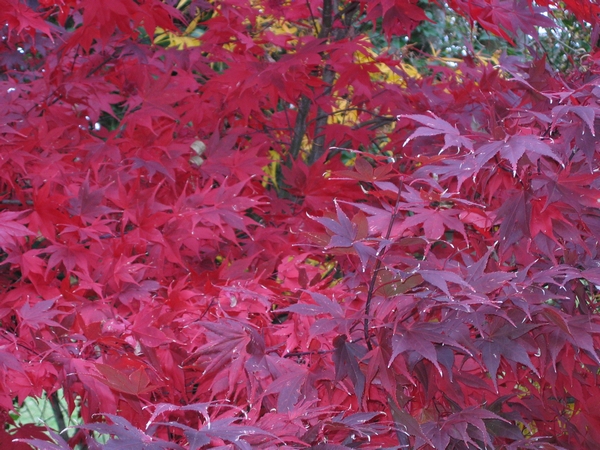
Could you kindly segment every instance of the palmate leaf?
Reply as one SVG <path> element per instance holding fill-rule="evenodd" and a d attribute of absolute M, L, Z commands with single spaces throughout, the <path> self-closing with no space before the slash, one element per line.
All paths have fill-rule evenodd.
<path fill-rule="evenodd" d="M 425 126 L 416 129 L 404 143 L 405 146 L 411 140 L 421 136 L 427 136 L 444 135 L 444 145 L 439 153 L 450 147 L 464 147 L 473 152 L 473 140 L 460 135 L 459 130 L 446 121 L 431 113 L 431 117 L 419 114 L 401 115 L 398 117 L 404 117 L 419 122 Z"/>
<path fill-rule="evenodd" d="M 512 170 L 516 173 L 519 160 L 525 155 L 534 163 L 542 156 L 546 156 L 556 161 L 562 166 L 563 162 L 552 150 L 546 143 L 536 136 L 526 135 L 515 135 L 510 137 L 505 141 L 498 141 L 483 145 L 475 150 L 476 158 L 476 163 L 478 167 L 483 167 L 483 165 L 497 154 L 501 157 L 506 159 L 510 162 Z"/>
<path fill-rule="evenodd" d="M 180 445 L 150 436 L 137 428 L 124 418 L 110 414 L 103 414 L 103 416 L 109 419 L 112 423 L 100 423 L 84 424 L 79 426 L 81 429 L 93 431 L 103 434 L 107 434 L 111 436 L 109 440 L 100 447 L 104 450 L 121 450 L 125 448 L 136 448 L 152 450 L 178 449 L 184 449 Z"/>
<path fill-rule="evenodd" d="M 307 292 L 315 302 L 315 305 L 304 303 L 297 303 L 281 310 L 284 311 L 289 311 L 306 315 L 329 314 L 334 319 L 339 319 L 344 318 L 344 312 L 339 303 L 329 298 L 322 294 L 314 292 Z"/>
<path fill-rule="evenodd" d="M 37 30 L 42 33 L 52 40 L 53 36 L 51 31 L 51 27 L 47 21 L 45 21 L 42 15 L 35 11 L 25 4 L 18 3 L 11 6 L 13 8 L 5 8 L 2 19 L 8 28 L 9 32 L 14 32 L 18 35 L 22 35 L 29 34 L 30 37 L 35 36 Z"/>
<path fill-rule="evenodd" d="M 206 322 L 201 325 L 207 330 L 207 343 L 196 350 L 192 356 L 194 358 L 201 357 L 207 359 L 208 363 L 205 369 L 206 372 L 219 371 L 234 358 L 245 353 L 244 350 L 251 339 L 246 327 L 238 322 L 230 320 L 215 323 Z"/>
<path fill-rule="evenodd" d="M 23 215 L 22 212 L 12 211 L 2 211 L 0 214 L 0 248 L 1 248 L 8 244 L 12 244 L 17 237 L 35 236 L 35 234 L 21 223 L 17 219 Z"/>
<path fill-rule="evenodd" d="M 20 315 L 23 324 L 30 328 L 37 329 L 45 325 L 47 326 L 62 327 L 58 322 L 52 319 L 60 314 L 60 310 L 52 309 L 56 302 L 56 299 L 51 299 L 49 300 L 43 300 L 35 302 L 32 307 L 29 303 L 25 303 L 19 312 L 19 317 Z"/>
<path fill-rule="evenodd" d="M 81 216 L 81 218 L 91 223 L 96 222 L 98 218 L 105 215 L 117 211 L 103 204 L 106 188 L 101 188 L 91 189 L 89 181 L 89 176 L 81 183 L 77 197 L 71 197 L 67 211 L 71 214 Z"/>
<path fill-rule="evenodd" d="M 175 411 L 195 411 L 201 414 L 202 417 L 207 423 L 210 422 L 210 415 L 208 409 L 212 406 L 228 406 L 227 404 L 214 402 L 212 403 L 196 403 L 183 406 L 166 403 L 162 403 L 153 405 L 153 412 L 146 425 L 146 428 L 149 428 L 151 424 L 155 422 L 157 418 L 163 414 Z"/>
<path fill-rule="evenodd" d="M 391 356 L 389 366 L 398 355 L 406 351 L 414 351 L 434 364 L 441 376 L 442 374 L 442 369 L 438 362 L 437 355 L 435 347 L 430 340 L 424 338 L 430 336 L 425 336 L 419 331 L 406 330 L 402 335 L 395 335 L 392 339 L 392 345 L 393 351 Z"/>
<path fill-rule="evenodd" d="M 437 350 L 437 346 L 448 346 L 456 351 L 463 352 L 469 355 L 472 353 L 468 350 L 449 334 L 443 334 L 438 330 L 428 324 L 416 324 L 410 327 L 405 327 L 399 326 L 396 331 L 391 340 L 391 346 L 392 352 L 389 360 L 388 367 L 392 365 L 395 360 L 400 354 L 414 352 L 431 362 L 442 377 L 443 373 L 440 363 L 439 357 L 444 355 Z"/>
<path fill-rule="evenodd" d="M 515 278 L 516 274 L 509 272 L 498 271 L 494 266 L 490 269 L 486 268 L 490 263 L 490 258 L 494 251 L 494 248 L 490 248 L 479 260 L 475 261 L 468 255 L 463 255 L 465 263 L 465 269 L 466 273 L 465 280 L 472 289 L 477 293 L 486 295 L 491 293 L 496 290 L 509 284 L 509 282 Z"/>
<path fill-rule="evenodd" d="M 157 388 L 158 386 L 152 384 L 148 374 L 143 367 L 138 368 L 130 373 L 126 373 L 122 371 L 105 364 L 100 364 L 96 364 L 96 369 L 102 374 L 104 378 L 100 377 L 95 377 L 100 381 L 115 391 L 132 395 L 138 395 L 149 392 Z"/>
<path fill-rule="evenodd" d="M 49 245 L 42 252 L 50 255 L 47 263 L 46 274 L 50 273 L 50 270 L 62 263 L 68 272 L 74 271 L 77 266 L 84 274 L 89 275 L 88 270 L 89 270 L 90 258 L 94 253 L 88 246 L 87 246 L 77 242 L 73 243 L 60 243 Z"/>
<path fill-rule="evenodd" d="M 389 425 L 375 422 L 377 417 L 383 414 L 380 412 L 356 412 L 358 413 L 346 414 L 340 414 L 332 419 L 333 426 L 337 428 L 341 426 L 346 428 L 355 434 L 359 438 L 367 438 L 367 441 L 371 436 L 375 436 L 386 429 Z"/>
<path fill-rule="evenodd" d="M 600 439 L 600 415 L 597 407 L 600 333 L 596 313 L 599 281 L 600 191 L 599 52 L 585 44 L 599 33 L 598 6 L 590 0 L 448 0 L 431 8 L 428 24 L 422 0 L 297 1 L 113 0 L 0 0 L 0 143 L 0 375 L 0 423 L 9 425 L 0 440 L 10 450 L 21 437 L 42 448 L 88 445 L 90 449 L 233 448 L 508 448 L 593 448 Z M 576 38 L 586 55 L 573 55 L 573 69 L 554 70 L 541 45 L 531 42 L 529 59 L 518 48 L 498 58 L 467 38 L 464 57 L 445 59 L 453 44 L 421 58 L 424 40 L 443 42 L 444 17 L 476 39 L 482 35 L 470 22 L 508 38 L 556 23 L 566 52 Z M 49 431 L 49 445 L 36 427 L 12 428 L 10 412 L 15 403 L 62 386 L 66 399 L 58 405 L 79 417 L 65 444 Z M 195 46 L 181 49 L 154 40 L 156 27 L 163 33 L 190 36 Z M 589 24 L 575 25 L 566 8 Z M 412 30 L 415 46 L 401 46 Z M 59 414 L 47 425 L 59 428 Z"/>
<path fill-rule="evenodd" d="M 289 372 L 275 379 L 268 387 L 265 392 L 265 395 L 274 394 L 278 394 L 277 401 L 277 413 L 287 413 L 292 412 L 299 402 L 302 401 L 301 394 L 302 389 L 308 378 L 308 372 L 304 367 L 300 366 L 297 370 Z"/>
<path fill-rule="evenodd" d="M 333 219 L 325 217 L 309 217 L 327 228 L 332 234 L 327 248 L 335 249 L 339 248 L 342 249 L 347 248 L 359 256 L 364 271 L 370 259 L 377 255 L 377 251 L 365 242 L 361 235 L 365 228 L 364 217 L 357 214 L 351 221 L 336 201 L 337 221 Z"/>
<path fill-rule="evenodd" d="M 483 420 L 498 420 L 502 422 L 508 422 L 507 420 L 488 410 L 476 407 L 468 407 L 460 411 L 453 414 L 448 417 L 442 422 L 435 423 L 431 422 L 424 424 L 423 428 L 424 434 L 430 438 L 434 448 L 438 448 L 443 449 L 447 448 L 451 438 L 458 439 L 466 443 L 477 445 L 476 440 L 481 440 L 486 445 L 491 445 L 492 439 L 487 428 L 487 424 Z M 470 424 L 476 431 L 469 428 Z M 417 442 L 425 443 L 422 441 L 418 440 Z"/>
<path fill-rule="evenodd" d="M 595 137 L 595 129 L 594 122 L 598 111 L 592 107 L 586 106 L 581 106 L 564 105 L 553 108 L 552 112 L 553 116 L 552 127 L 555 128 L 559 120 L 569 113 L 571 113 L 579 117 L 586 125 L 590 133 Z"/>
<path fill-rule="evenodd" d="M 497 376 L 502 357 L 515 370 L 517 363 L 526 367 L 534 374 L 539 376 L 538 368 L 534 364 L 529 354 L 531 350 L 527 339 L 525 338 L 530 331 L 539 327 L 539 324 L 529 323 L 508 324 L 504 319 L 497 317 L 492 321 L 491 333 L 487 337 L 475 340 L 475 346 L 480 350 L 482 359 L 489 373 L 496 390 L 498 390 Z"/>
<path fill-rule="evenodd" d="M 458 209 L 444 209 L 440 210 L 427 208 L 411 208 L 412 215 L 404 218 L 395 231 L 400 234 L 405 230 L 418 225 L 423 226 L 423 233 L 426 238 L 433 240 L 438 240 L 442 238 L 446 230 L 454 230 L 459 232 L 466 238 L 467 236 L 463 222 L 459 220 L 457 216 L 462 212 Z"/>
<path fill-rule="evenodd" d="M 0 444 L 6 445 L 9 448 L 16 450 L 28 450 L 32 446 L 35 448 L 53 450 L 70 450 L 71 448 L 65 440 L 58 434 L 46 427 L 36 425 L 30 423 L 17 427 L 11 434 L 4 430 L 0 430 Z M 11 419 L 10 425 L 14 424 Z M 50 438 L 54 441 L 53 443 Z"/>
<path fill-rule="evenodd" d="M 455 273 L 447 271 L 421 270 L 418 273 L 422 276 L 424 280 L 437 287 L 445 293 L 449 298 L 453 298 L 448 286 L 448 282 L 450 282 L 462 286 L 467 291 L 471 291 L 473 290 L 467 282 L 459 275 Z"/>
<path fill-rule="evenodd" d="M 335 367 L 335 377 L 337 381 L 343 380 L 344 378 L 349 377 L 354 387 L 356 397 L 360 406 L 361 402 L 362 404 L 366 378 L 359 365 L 360 360 L 366 355 L 366 348 L 355 343 L 347 342 L 347 335 L 340 335 L 335 338 L 333 343 L 335 350 L 333 355 L 333 359 Z"/>
<path fill-rule="evenodd" d="M 530 236 L 529 223 L 528 219 L 530 207 L 526 202 L 527 198 L 525 193 L 521 191 L 516 191 L 510 197 L 506 199 L 504 203 L 497 211 L 497 220 L 501 221 L 498 236 L 502 251 L 515 243 Z"/>
<path fill-rule="evenodd" d="M 156 425 L 164 425 L 181 429 L 184 433 L 191 450 L 198 450 L 204 448 L 211 443 L 214 438 L 218 439 L 231 443 L 232 447 L 241 450 L 250 450 L 254 447 L 248 442 L 248 438 L 257 437 L 264 439 L 270 440 L 275 436 L 259 428 L 236 424 L 237 419 L 232 418 L 226 419 L 218 419 L 205 426 L 198 430 L 177 422 L 156 422 Z M 172 447 L 175 448 L 183 448 L 181 447 Z"/>

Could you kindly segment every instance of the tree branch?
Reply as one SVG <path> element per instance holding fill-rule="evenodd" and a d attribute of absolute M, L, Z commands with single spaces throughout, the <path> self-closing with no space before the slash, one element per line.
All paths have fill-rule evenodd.
<path fill-rule="evenodd" d="M 319 30 L 318 37 L 324 39 L 332 37 L 335 42 L 347 36 L 354 15 L 358 10 L 358 2 L 352 2 L 345 7 L 342 11 L 336 12 L 337 8 L 337 0 L 324 0 L 322 10 L 321 29 Z M 299 155 L 301 145 L 307 129 L 307 120 L 312 102 L 309 98 L 303 95 L 298 102 L 298 111 L 293 130 L 293 137 L 290 146 L 290 154 L 292 159 L 296 159 Z M 325 138 L 324 129 L 327 124 L 327 118 L 328 116 L 322 108 L 318 107 L 313 144 L 307 160 L 309 165 L 313 163 L 321 157 L 325 150 Z M 327 86 L 322 94 L 329 95 L 332 91 L 335 78 L 335 73 L 326 62 L 328 56 L 323 54 L 323 59 L 325 63 L 322 78 Z M 334 20 L 341 18 L 344 26 L 334 30 L 333 28 Z M 310 5 L 307 1 L 307 3 L 310 10 Z M 313 16 L 313 23 L 316 23 Z"/>
<path fill-rule="evenodd" d="M 306 133 L 307 123 L 307 119 L 311 103 L 310 99 L 304 95 L 302 95 L 298 104 L 298 110 L 294 127 L 292 140 L 290 146 L 290 154 L 293 160 L 298 158 L 302 141 Z"/>
<path fill-rule="evenodd" d="M 326 38 L 332 36 L 334 41 L 338 41 L 346 37 L 350 28 L 353 16 L 358 9 L 356 4 L 354 7 L 344 9 L 345 12 L 342 21 L 344 26 L 333 30 L 334 19 L 340 16 L 338 12 L 334 17 L 334 9 L 338 9 L 336 0 L 324 0 L 323 11 L 323 25 L 319 37 Z M 313 145 L 308 160 L 309 165 L 318 160 L 325 153 L 325 128 L 327 124 L 327 114 L 320 106 L 318 109 L 314 135 Z M 335 80 L 335 73 L 326 62 L 324 69 L 322 78 L 327 87 L 324 90 L 323 95 L 330 96 L 333 89 L 333 85 Z M 327 60 L 326 54 L 323 60 Z M 353 2 L 348 6 L 352 5 L 357 2 Z"/>
<path fill-rule="evenodd" d="M 69 438 L 66 424 L 63 413 L 60 407 L 60 402 L 56 391 L 48 397 L 53 413 L 55 419 L 57 423 L 58 431 L 62 438 L 68 440 Z"/>
<path fill-rule="evenodd" d="M 14 199 L 2 199 L 4 200 L 0 200 L 0 204 L 7 205 L 13 205 L 22 206 L 23 204 L 20 200 Z M 33 201 L 31 200 L 26 200 L 26 204 L 29 205 L 33 205 Z"/>

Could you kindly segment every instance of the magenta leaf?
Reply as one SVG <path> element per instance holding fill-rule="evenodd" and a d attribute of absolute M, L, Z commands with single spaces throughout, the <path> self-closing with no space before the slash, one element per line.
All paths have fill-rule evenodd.
<path fill-rule="evenodd" d="M 431 113 L 431 117 L 419 114 L 402 115 L 399 117 L 405 117 L 423 124 L 425 126 L 417 128 L 405 142 L 404 146 L 411 140 L 417 137 L 424 136 L 444 135 L 444 145 L 441 150 L 440 153 L 446 149 L 455 146 L 459 148 L 462 146 L 472 151 L 473 149 L 473 142 L 471 139 L 461 136 L 457 128 L 453 126 L 449 123 Z"/>
<path fill-rule="evenodd" d="M 0 248 L 1 248 L 8 244 L 12 244 L 14 242 L 14 238 L 19 237 L 34 236 L 35 234 L 17 220 L 22 214 L 21 212 L 11 211 L 2 211 L 0 214 Z"/>
<path fill-rule="evenodd" d="M 52 299 L 50 300 L 45 300 L 39 301 L 30 306 L 29 302 L 25 303 L 19 312 L 19 314 L 24 324 L 29 327 L 34 329 L 38 329 L 43 325 L 59 327 L 63 326 L 52 319 L 61 312 L 51 308 L 56 304 L 56 299 Z"/>

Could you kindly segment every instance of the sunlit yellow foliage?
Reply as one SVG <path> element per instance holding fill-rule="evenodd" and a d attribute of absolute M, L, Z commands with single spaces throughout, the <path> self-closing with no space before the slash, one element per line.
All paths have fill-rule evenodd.
<path fill-rule="evenodd" d="M 334 124 L 353 125 L 357 123 L 358 113 L 355 109 L 351 109 L 352 105 L 347 99 L 342 98 L 338 98 L 333 112 L 328 118 L 328 124 Z"/>
<path fill-rule="evenodd" d="M 453 67 L 462 62 L 463 60 L 459 58 L 445 57 L 440 56 L 440 52 L 432 46 L 431 49 L 431 55 L 429 59 L 430 61 L 441 62 Z M 494 64 L 499 64 L 499 58 L 502 52 L 500 49 L 490 56 L 486 56 L 480 53 L 475 55 L 475 59 L 481 62 L 486 63 L 492 62 Z"/>
<path fill-rule="evenodd" d="M 257 28 L 260 30 L 265 30 L 267 29 L 277 35 L 301 36 L 307 32 L 303 29 L 301 29 L 297 26 L 283 20 L 277 20 L 272 17 L 264 16 L 258 16 L 256 20 Z"/>
<path fill-rule="evenodd" d="M 183 32 L 179 33 L 165 30 L 161 27 L 157 27 L 155 32 L 154 43 L 160 45 L 166 43 L 169 48 L 175 47 L 180 50 L 187 48 L 200 46 L 201 42 L 199 38 L 201 34 L 198 30 L 198 24 L 199 22 L 207 19 L 206 14 L 198 10 L 194 18 Z M 182 10 L 186 8 L 190 0 L 180 0 L 176 7 L 177 9 Z"/>
<path fill-rule="evenodd" d="M 407 78 L 420 79 L 421 75 L 416 67 L 404 61 L 395 61 L 395 67 L 391 67 L 380 58 L 380 54 L 385 54 L 389 49 L 375 49 L 365 41 L 362 50 L 355 53 L 354 57 L 356 64 L 371 64 L 376 70 L 370 74 L 371 80 L 375 82 L 382 82 L 405 87 Z M 293 52 L 295 38 L 318 33 L 317 23 L 294 23 L 281 18 L 262 14 L 262 1 L 254 0 L 251 4 L 259 13 L 252 25 L 249 19 L 247 25 L 255 27 L 256 32 L 261 33 L 268 31 L 279 36 L 289 36 L 287 52 Z M 154 43 L 182 49 L 189 47 L 198 47 L 201 43 L 201 33 L 198 27 L 201 22 L 207 19 L 206 13 L 199 12 L 183 32 L 176 33 L 158 28 L 155 36 Z M 360 125 L 359 111 L 351 101 L 352 95 L 351 86 L 346 96 L 342 97 L 334 91 L 335 101 L 327 120 L 327 124 L 336 124 L 351 127 Z M 278 189 L 277 178 L 277 173 L 281 160 L 281 152 L 273 149 L 269 152 L 271 157 L 271 163 L 263 168 L 265 175 L 263 181 L 264 185 L 270 184 Z M 429 61 L 434 61 L 453 66 L 462 61 L 456 58 L 443 57 L 433 47 Z M 306 158 L 310 153 L 313 142 L 305 135 L 302 141 L 300 149 L 302 158 Z M 264 49 L 273 56 L 283 50 L 272 43 L 262 43 Z M 392 122 L 379 130 L 381 137 L 393 131 L 395 124 Z M 480 61 L 498 63 L 498 55 L 494 53 L 491 57 L 477 56 Z M 184 10 L 188 7 L 190 0 L 180 0 L 176 9 Z M 224 49 L 234 51 L 235 43 L 230 42 L 222 44 Z M 380 151 L 384 148 L 388 141 L 384 139 L 379 142 Z M 460 77 L 460 70 L 456 69 L 456 75 Z M 348 160 L 348 164 L 352 165 L 352 160 Z"/>
<path fill-rule="evenodd" d="M 356 63 L 375 63 L 375 65 L 380 72 L 372 74 L 371 77 L 374 81 L 383 81 L 392 84 L 397 84 L 401 86 L 405 86 L 405 82 L 403 78 L 392 70 L 388 65 L 381 62 L 377 62 L 378 54 L 371 47 L 365 47 L 364 50 L 367 53 L 359 52 L 355 54 Z M 421 75 L 415 67 L 409 64 L 400 61 L 397 66 L 409 77 L 415 79 L 421 78 Z M 388 50 L 382 49 L 382 53 Z"/>
<path fill-rule="evenodd" d="M 195 18 L 191 21 L 186 30 L 181 33 L 176 33 L 171 31 L 167 31 L 157 26 L 154 42 L 156 44 L 163 44 L 168 41 L 168 47 L 176 47 L 181 50 L 185 48 L 200 46 L 200 40 L 198 36 L 196 36 L 196 31 L 198 24 L 202 17 L 201 14 L 197 14 Z"/>
<path fill-rule="evenodd" d="M 277 181 L 277 172 L 281 159 L 281 154 L 278 152 L 270 149 L 269 154 L 271 158 L 271 163 L 263 168 L 265 175 L 263 178 L 263 186 L 272 185 L 277 189 L 279 188 Z"/>

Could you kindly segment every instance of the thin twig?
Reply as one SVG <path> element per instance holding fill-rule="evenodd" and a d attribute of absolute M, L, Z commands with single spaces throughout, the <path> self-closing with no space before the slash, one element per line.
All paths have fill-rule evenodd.
<path fill-rule="evenodd" d="M 369 327 L 369 320 L 370 308 L 374 292 L 377 275 L 381 267 L 384 247 L 380 248 L 376 256 L 377 260 L 370 282 L 365 307 L 364 332 L 365 339 L 369 350 L 373 349 L 370 338 Z M 400 179 L 400 183 L 398 188 L 398 192 L 393 211 L 390 219 L 385 237 L 386 242 L 389 239 L 396 216 L 398 212 L 398 207 L 401 197 L 401 193 L 403 186 L 403 179 Z"/>
<path fill-rule="evenodd" d="M 384 120 L 388 122 L 394 122 L 398 119 L 394 116 L 382 115 L 378 114 L 374 111 L 359 107 L 352 106 L 347 108 L 338 109 L 329 113 L 325 112 L 321 115 L 316 116 L 316 120 L 324 117 L 326 118 L 334 116 L 340 114 L 344 114 L 350 112 L 360 112 L 369 114 L 375 118 L 375 119 Z"/>
<path fill-rule="evenodd" d="M 95 74 L 98 71 L 109 62 L 114 59 L 118 58 L 122 50 L 121 48 L 118 48 L 114 50 L 112 54 L 108 56 L 102 61 L 97 65 L 94 67 L 87 73 L 86 78 L 88 78 Z"/>
<path fill-rule="evenodd" d="M 327 124 L 327 116 L 322 108 L 318 106 L 317 117 L 312 148 L 308 158 L 308 165 L 312 164 L 321 157 L 324 151 L 325 139 L 324 129 Z M 324 0 L 322 11 L 322 25 L 318 37 L 324 39 L 329 38 L 332 32 L 334 17 L 334 9 L 333 0 Z M 331 69 L 330 65 L 325 62 L 323 70 L 322 80 L 326 86 L 323 91 L 323 95 L 329 95 L 332 91 L 335 78 L 335 72 Z M 339 40 L 345 33 L 343 32 L 341 36 L 335 36 L 334 39 Z M 324 53 L 323 58 L 326 62 L 327 57 Z"/>
<path fill-rule="evenodd" d="M 342 19 L 344 25 L 349 26 L 354 15 L 358 10 L 360 2 L 356 1 L 353 1 L 348 4 L 334 16 L 334 20 L 337 19 Z"/>
<path fill-rule="evenodd" d="M 318 350 L 299 352 L 291 352 L 284 355 L 283 356 L 284 358 L 297 357 L 320 354 L 325 354 L 332 353 L 337 349 L 333 348 L 335 349 L 325 350 Z M 357 343 L 355 342 L 360 342 L 363 338 L 358 338 L 347 342 L 350 344 Z"/>
<path fill-rule="evenodd" d="M 318 28 L 315 17 L 312 10 L 310 3 L 310 0 L 306 0 L 306 4 L 309 11 L 310 12 L 311 20 L 312 21 L 315 32 L 318 32 Z"/>
<path fill-rule="evenodd" d="M 8 205 L 12 205 L 23 206 L 23 204 L 20 200 L 14 199 L 2 199 L 4 200 L 0 200 L 0 204 Z M 28 205 L 33 205 L 33 201 L 31 200 L 27 200 L 26 203 Z"/>
<path fill-rule="evenodd" d="M 284 358 L 288 358 L 306 356 L 308 355 L 323 354 L 331 353 L 335 350 L 333 349 L 329 350 L 312 351 L 298 352 L 293 352 L 283 355 Z"/>
<path fill-rule="evenodd" d="M 308 164 L 311 165 L 323 155 L 325 148 L 325 128 L 327 124 L 327 115 L 319 105 L 317 114 L 318 118 L 316 121 L 313 144 L 308 160 Z M 332 92 L 334 79 L 335 79 L 335 72 L 331 69 L 329 65 L 325 65 L 324 71 L 322 79 L 326 86 L 324 89 L 324 94 L 328 95 Z"/>

